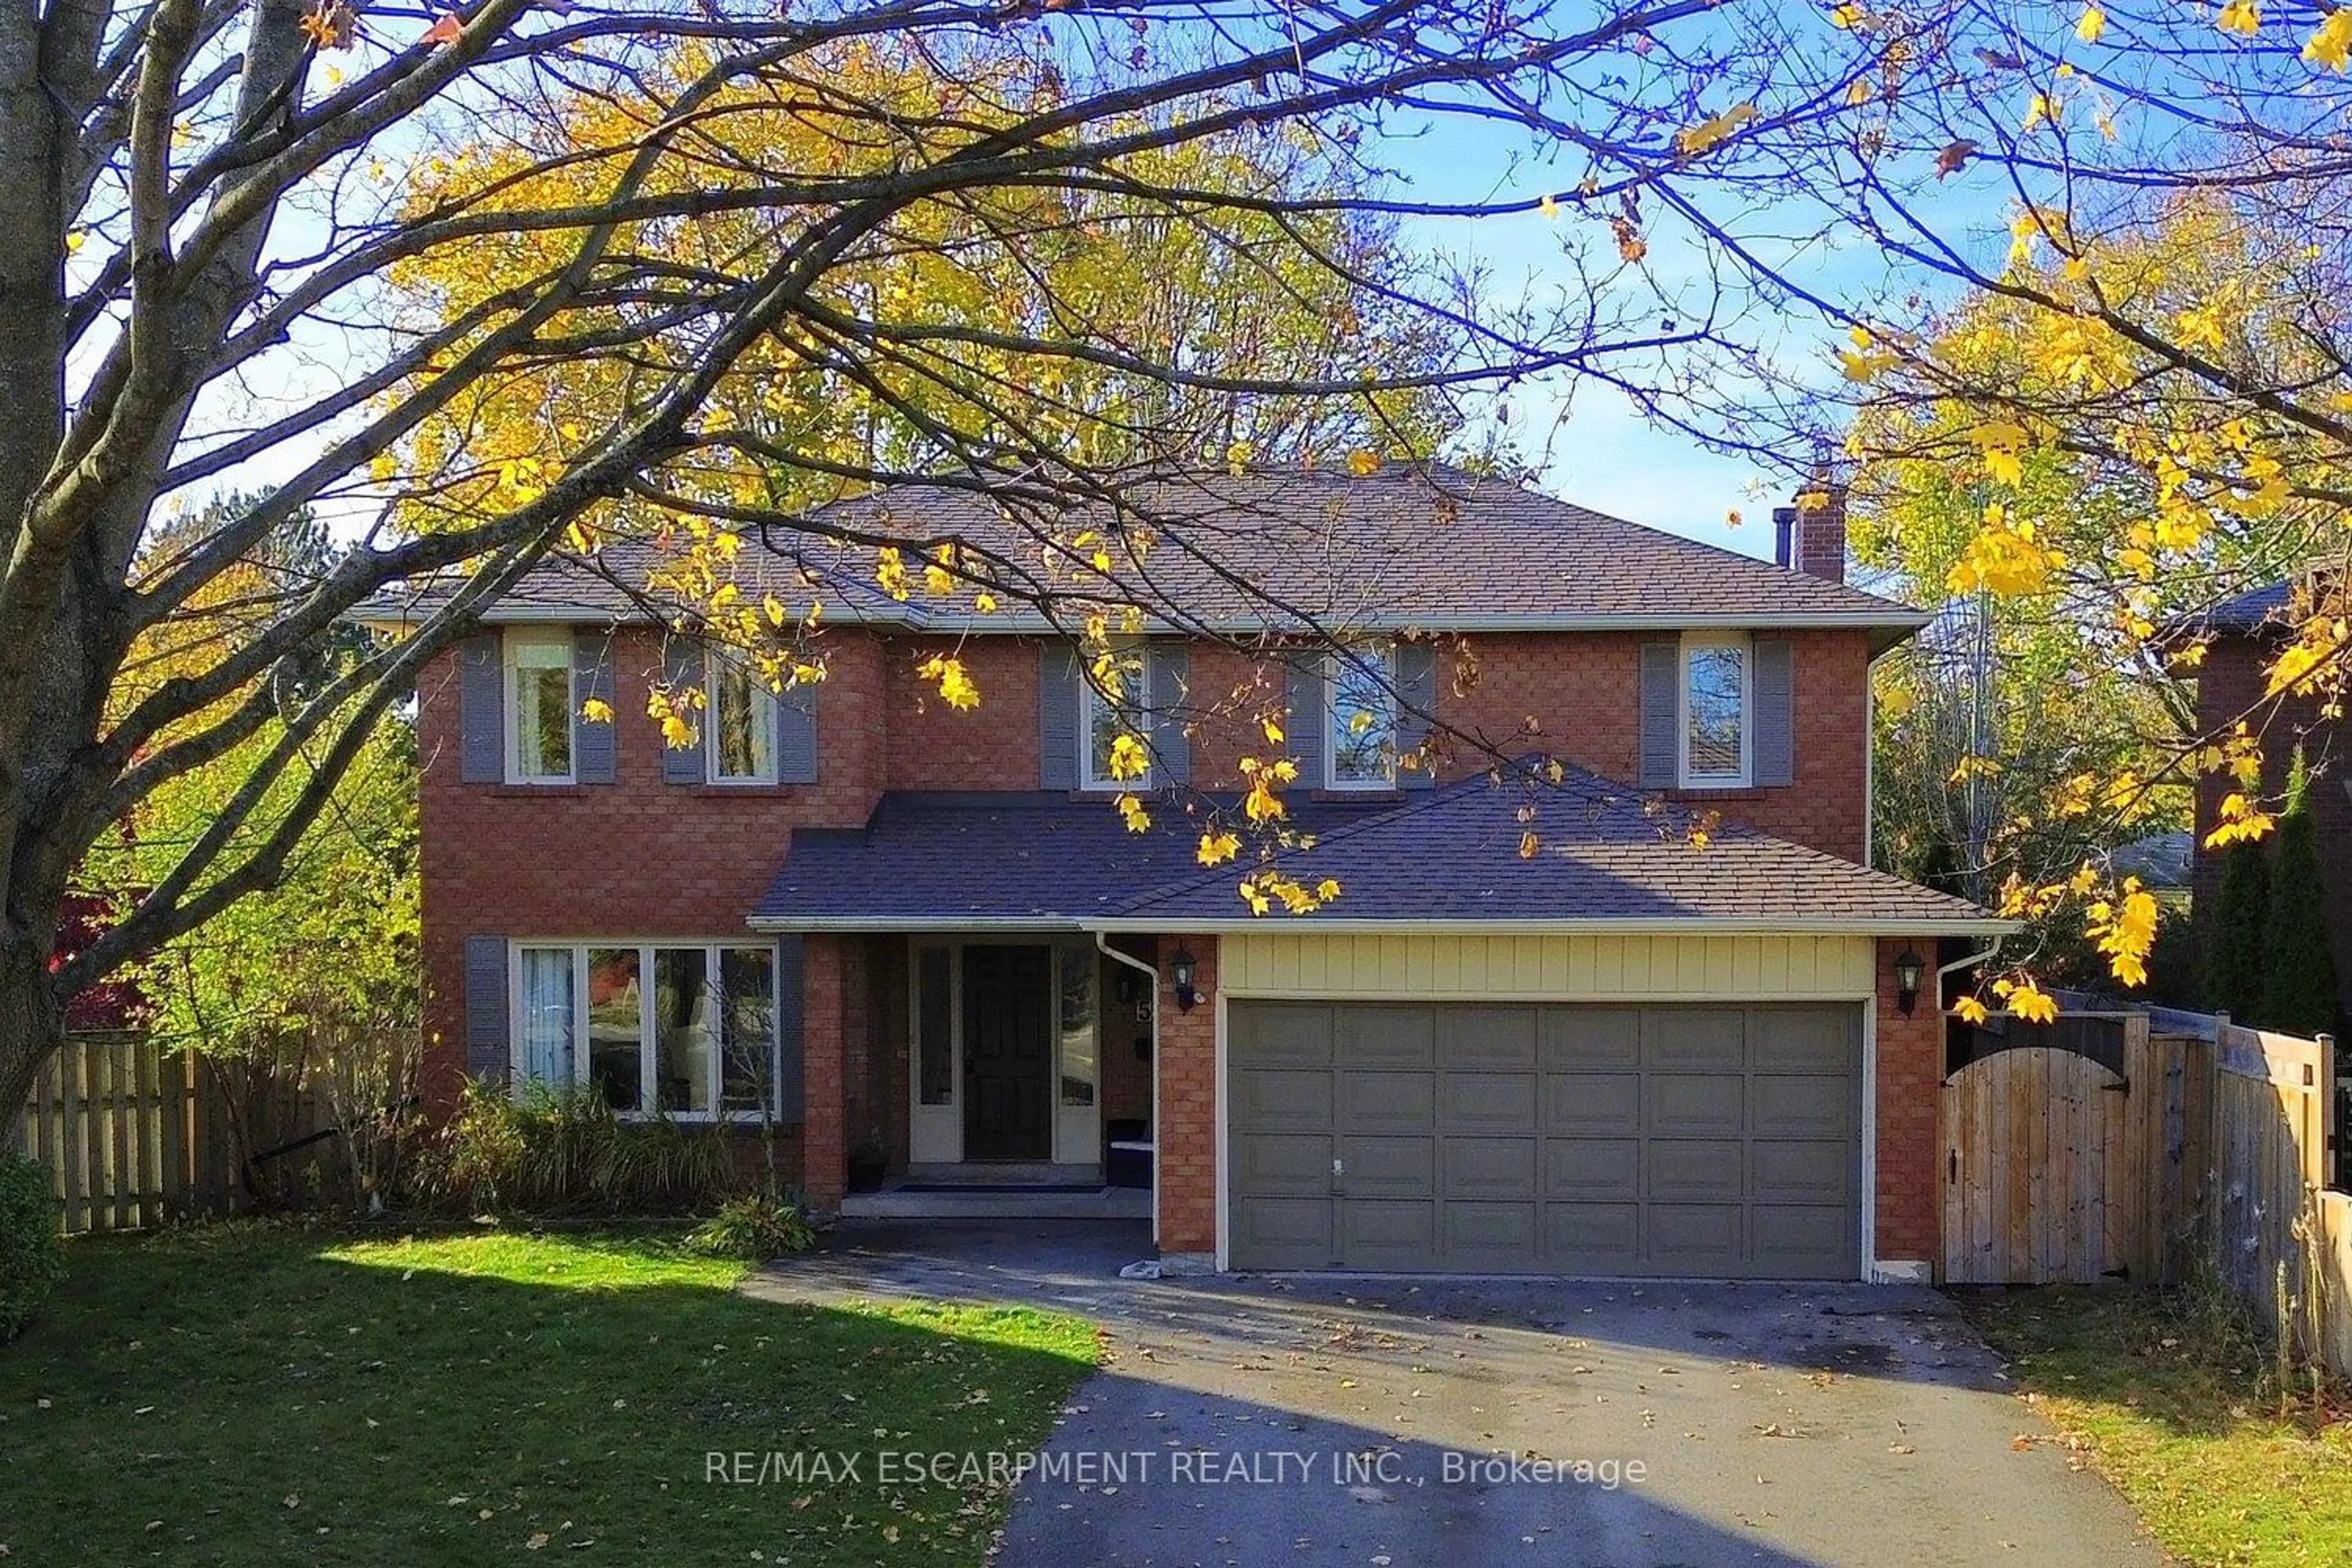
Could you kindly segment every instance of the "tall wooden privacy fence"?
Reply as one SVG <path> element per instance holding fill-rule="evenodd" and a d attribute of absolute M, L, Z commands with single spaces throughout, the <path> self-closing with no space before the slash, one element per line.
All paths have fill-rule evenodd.
<path fill-rule="evenodd" d="M 68 1234 L 136 1229 L 179 1218 L 226 1215 L 293 1202 L 330 1182 L 342 1183 L 331 1093 L 317 1079 L 263 1071 L 164 1050 L 151 1038 L 123 1032 L 69 1039 L 42 1071 L 13 1131 L 16 1145 L 52 1170 Z"/>
<path fill-rule="evenodd" d="M 2178 1282 L 2203 1269 L 2304 1352 L 2352 1371 L 2352 1197 L 2327 1190 L 2333 1171 L 2334 1043 L 2242 1028 L 2224 1019 L 2165 1016 L 2166 1032 L 2153 1032 L 2147 1013 L 2077 1013 L 2075 1028 L 2087 1034 L 2064 1045 L 1974 1043 L 1939 1092 L 1944 1179 L 1943 1279 L 1951 1283 Z"/>

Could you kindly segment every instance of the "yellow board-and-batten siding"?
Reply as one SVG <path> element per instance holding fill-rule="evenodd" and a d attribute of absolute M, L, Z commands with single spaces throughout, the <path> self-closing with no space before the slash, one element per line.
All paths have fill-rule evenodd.
<path fill-rule="evenodd" d="M 1874 994 L 1874 941 L 1867 936 L 1798 934 L 1398 934 L 1273 931 L 1226 934 L 1220 943 L 1218 984 L 1231 994 L 1495 999 L 1775 999 L 1864 997 Z"/>

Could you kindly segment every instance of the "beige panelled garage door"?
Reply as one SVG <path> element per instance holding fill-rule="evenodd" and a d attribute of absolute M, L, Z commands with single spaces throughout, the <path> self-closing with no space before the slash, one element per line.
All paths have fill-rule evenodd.
<path fill-rule="evenodd" d="M 1858 1278 L 1862 1010 L 1859 1005 L 1596 1006 L 1234 1001 L 1228 1007 L 1229 1256 L 1234 1268 L 1820 1279 Z"/>

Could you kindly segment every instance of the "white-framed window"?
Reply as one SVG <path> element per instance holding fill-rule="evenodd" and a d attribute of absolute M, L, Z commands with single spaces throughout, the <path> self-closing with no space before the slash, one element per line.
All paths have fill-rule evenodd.
<path fill-rule="evenodd" d="M 507 772 L 509 782 L 531 784 L 566 784 L 573 781 L 574 661 L 572 631 L 567 627 L 509 627 L 504 637 L 508 714 Z"/>
<path fill-rule="evenodd" d="M 1680 775 L 1684 786 L 1706 788 L 1746 787 L 1752 778 L 1753 732 L 1753 661 L 1748 638 L 1743 636 L 1695 635 L 1685 637 L 1681 652 L 1679 731 Z"/>
<path fill-rule="evenodd" d="M 1395 786 L 1397 752 L 1396 663 L 1393 644 L 1360 644 L 1327 658 L 1328 725 L 1325 784 L 1333 790 L 1389 789 Z"/>
<path fill-rule="evenodd" d="M 1082 788 L 1090 791 L 1140 791 L 1152 787 L 1148 749 L 1150 745 L 1146 654 L 1142 642 L 1128 638 L 1112 644 L 1111 693 L 1097 687 L 1102 672 L 1095 670 L 1096 679 L 1080 677 L 1079 774 Z M 1146 748 L 1147 764 L 1144 773 L 1118 778 L 1112 771 L 1113 750 L 1123 734 Z"/>
<path fill-rule="evenodd" d="M 707 717 L 709 776 L 714 784 L 772 784 L 777 782 L 777 705 L 762 679 L 743 660 L 715 652 L 710 655 Z"/>
<path fill-rule="evenodd" d="M 773 945 L 655 942 L 518 943 L 514 949 L 514 1082 L 592 1089 L 622 1116 L 662 1114 L 682 1121 L 759 1115 L 763 1098 L 772 1109 L 777 1078 L 777 954 Z"/>

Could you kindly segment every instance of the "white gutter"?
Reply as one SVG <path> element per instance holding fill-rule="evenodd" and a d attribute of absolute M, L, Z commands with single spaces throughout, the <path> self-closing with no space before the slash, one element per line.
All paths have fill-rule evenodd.
<path fill-rule="evenodd" d="M 1808 934 L 1890 936 L 1947 932 L 2009 935 L 2022 929 L 2021 922 L 1994 917 L 1880 919 L 1723 917 L 1661 918 L 1653 917 L 1531 920 L 1392 920 L 1243 915 L 1225 919 L 1122 917 L 1078 921 L 1080 929 L 1100 932 L 1148 934 L 1353 933 L 1414 934 Z"/>
<path fill-rule="evenodd" d="M 1050 919 L 961 916 L 753 916 L 745 921 L 749 929 L 763 932 L 887 933 L 915 931 L 967 931 L 1164 935 L 1341 932 L 1398 934 L 1801 934 L 1893 936 L 1945 932 L 2009 935 L 2022 930 L 2021 922 L 1995 917 L 1877 919 L 1734 917 L 1399 920 L 1239 915 L 1229 918 L 1157 919 L 1150 916 Z"/>
<path fill-rule="evenodd" d="M 1092 923 L 1075 918 L 955 916 L 814 916 L 772 917 L 754 914 L 747 919 L 748 929 L 763 932 L 804 932 L 886 933 L 921 931 L 973 931 L 1058 933 L 1082 932 L 1096 929 Z"/>
<path fill-rule="evenodd" d="M 1974 966 L 1992 957 L 1997 953 L 1999 944 L 1996 942 L 1952 963 L 1939 966 L 1937 971 L 1938 1005 L 1941 1009 L 1944 977 L 1957 971 Z M 2021 922 L 2009 922 L 2011 932 L 2021 928 Z"/>
<path fill-rule="evenodd" d="M 1923 629 L 1933 618 L 1927 614 L 1891 605 L 1885 611 L 1650 613 L 1638 615 L 1539 613 L 1334 616 L 1335 626 L 1348 633 L 1420 629 L 1454 632 L 1678 631 L 1687 629 Z M 1058 626 L 1040 614 L 1013 611 L 986 616 L 967 613 L 936 614 L 910 604 L 887 616 L 827 598 L 828 619 L 940 635 L 1061 635 L 1067 632 L 1070 616 Z M 479 624 L 658 624 L 659 618 L 638 607 L 500 601 L 479 614 Z M 1145 633 L 1255 636 L 1300 632 L 1297 624 L 1261 616 L 1206 617 L 1181 626 L 1147 616 Z M 352 623 L 391 630 L 405 629 L 428 620 L 441 606 L 423 604 L 393 607 L 356 606 L 340 617 Z M 1114 595 L 1097 600 L 1074 595 L 1072 605 L 1124 603 Z"/>
<path fill-rule="evenodd" d="M 1332 624 L 1346 632 L 1425 630 L 1475 632 L 1723 629 L 1921 629 L 1934 617 L 1891 603 L 1885 610 L 1784 612 L 1763 609 L 1737 612 L 1614 614 L 1548 612 L 1448 614 L 1441 611 L 1396 615 L 1333 613 Z M 925 630 L 962 635 L 998 633 L 1041 633 L 1061 629 L 1038 614 L 1016 611 L 984 616 L 969 614 L 924 615 L 909 621 Z M 1181 634 L 1193 631 L 1245 634 L 1297 632 L 1302 629 L 1294 622 L 1260 616 L 1204 617 L 1179 626 L 1147 616 L 1144 631 Z M 1092 600 L 1074 595 L 1072 603 L 1124 604 L 1117 595 Z"/>
<path fill-rule="evenodd" d="M 1152 1238 L 1156 1247 L 1160 1234 L 1160 1119 L 1161 1097 L 1159 1090 L 1160 1044 L 1160 1014 L 1159 974 L 1156 966 L 1110 947 L 1106 934 L 1097 931 L 1095 935 L 1096 948 L 1105 956 L 1142 973 L 1146 977 L 1147 994 L 1150 998 L 1151 1088 L 1150 1135 L 1152 1146 Z"/>

